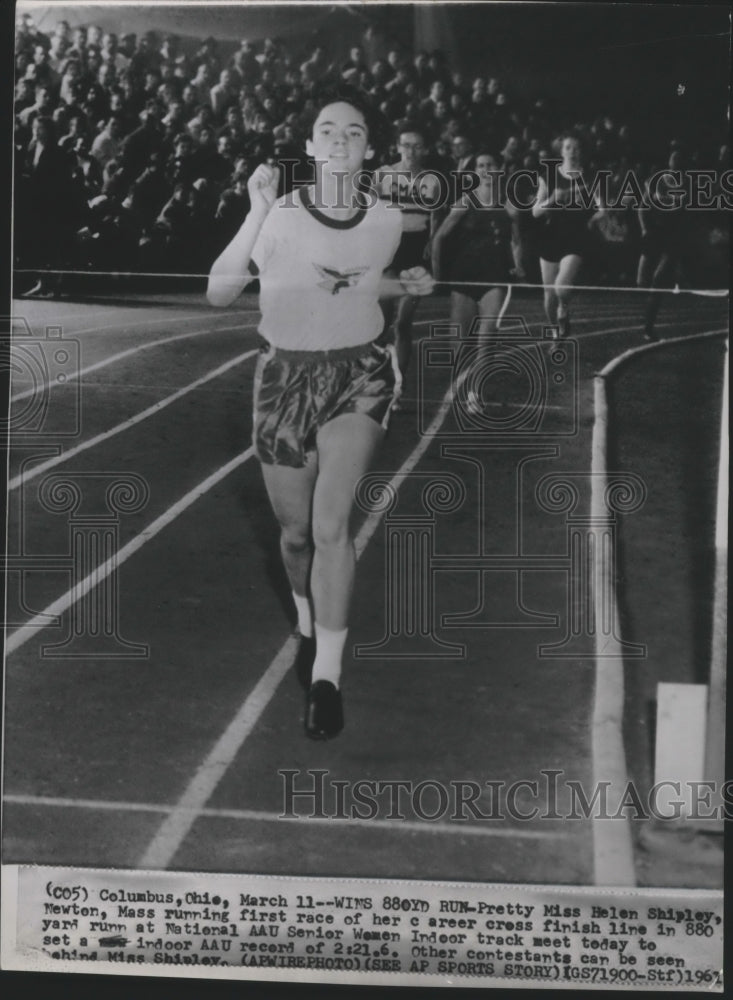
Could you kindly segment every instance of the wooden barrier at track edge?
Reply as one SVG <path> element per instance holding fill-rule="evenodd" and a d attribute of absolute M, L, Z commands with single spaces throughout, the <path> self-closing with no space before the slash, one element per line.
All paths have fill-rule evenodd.
<path fill-rule="evenodd" d="M 598 627 L 603 610 L 600 606 L 603 586 L 613 595 L 614 637 L 619 636 L 614 580 L 598 581 L 598 575 L 610 571 L 602 559 L 597 559 L 593 583 L 593 593 L 596 628 L 595 690 L 592 723 L 593 789 L 601 787 L 601 782 L 610 782 L 609 791 L 618 802 L 608 804 L 612 815 L 628 783 L 622 732 L 624 695 L 623 658 L 618 640 L 606 638 L 603 653 L 598 647 L 601 631 Z M 593 817 L 593 868 L 595 885 L 615 885 L 632 886 L 636 884 L 630 823 L 627 818 L 611 820 Z M 606 512 L 605 499 L 607 481 L 608 413 L 605 380 L 601 374 L 594 379 L 594 419 L 591 458 L 591 518 L 603 518 Z M 616 646 L 615 653 L 609 649 L 610 642 Z"/>
<path fill-rule="evenodd" d="M 609 641 L 605 641 L 603 650 L 597 649 L 602 632 L 597 628 L 596 680 L 592 726 L 593 772 L 594 789 L 602 782 L 610 782 L 610 790 L 619 800 L 628 782 L 625 750 L 623 743 L 624 665 L 619 640 L 614 640 L 617 650 L 609 655 Z M 646 344 L 627 350 L 607 364 L 594 378 L 594 418 L 591 455 L 591 518 L 605 515 L 605 495 L 608 478 L 608 409 L 607 382 L 627 361 L 649 351 L 662 349 L 682 342 L 724 336 L 727 332 L 715 330 Z M 636 885 L 632 834 L 629 820 L 605 821 L 596 817 L 593 821 L 593 851 L 594 881 L 596 885 Z M 610 567 L 601 558 L 597 563 L 593 592 L 597 623 L 600 619 L 603 586 L 613 595 L 614 635 L 620 637 L 615 580 L 607 578 L 601 582 L 597 574 L 609 573 Z M 708 737 L 707 760 L 715 759 L 717 766 L 710 780 L 718 780 L 721 773 L 724 731 L 719 703 L 714 711 L 719 727 Z M 725 640 L 725 629 L 719 632 L 717 618 L 721 613 L 717 605 L 718 588 L 716 579 L 716 617 L 713 640 L 713 671 L 710 698 L 724 690 L 724 666 L 716 667 L 715 647 Z M 717 558 L 716 577 L 721 573 L 721 561 Z M 704 821 L 704 829 L 711 830 L 711 821 Z M 722 828 L 722 819 L 712 829 Z"/>

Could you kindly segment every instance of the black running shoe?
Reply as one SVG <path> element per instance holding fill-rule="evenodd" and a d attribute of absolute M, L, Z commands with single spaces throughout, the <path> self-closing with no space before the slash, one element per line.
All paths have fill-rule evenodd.
<path fill-rule="evenodd" d="M 319 680 L 314 683 L 309 690 L 306 702 L 305 730 L 308 737 L 315 740 L 323 740 L 335 737 L 343 728 L 344 723 L 341 692 L 334 684 L 326 680 Z"/>
<path fill-rule="evenodd" d="M 301 687 L 304 691 L 308 691 L 310 687 L 311 683 L 312 670 L 316 652 L 316 642 L 315 637 L 305 637 L 296 632 L 296 637 L 299 643 L 293 666 L 298 681 Z"/>

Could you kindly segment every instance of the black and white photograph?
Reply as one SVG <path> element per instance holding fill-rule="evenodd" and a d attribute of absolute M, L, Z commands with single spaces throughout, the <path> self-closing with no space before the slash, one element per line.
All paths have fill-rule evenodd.
<path fill-rule="evenodd" d="M 15 7 L 12 148 L 12 299 L 0 340 L 7 388 L 2 867 L 5 970 L 391 986 L 722 991 L 723 843 L 733 795 L 725 780 L 730 224 L 733 190 L 729 153 L 730 7 L 712 4 L 195 2 L 18 2 Z"/>

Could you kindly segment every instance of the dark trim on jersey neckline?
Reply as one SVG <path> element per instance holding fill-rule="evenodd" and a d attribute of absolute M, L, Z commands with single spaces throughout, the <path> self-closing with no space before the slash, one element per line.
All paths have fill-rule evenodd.
<path fill-rule="evenodd" d="M 351 229 L 358 225 L 362 220 L 366 214 L 366 205 L 357 192 L 357 198 L 359 201 L 359 206 L 356 213 L 352 218 L 345 220 L 339 220 L 328 217 L 324 213 L 317 209 L 311 200 L 307 184 L 299 188 L 299 194 L 302 205 L 320 223 L 331 228 L 340 229 Z"/>

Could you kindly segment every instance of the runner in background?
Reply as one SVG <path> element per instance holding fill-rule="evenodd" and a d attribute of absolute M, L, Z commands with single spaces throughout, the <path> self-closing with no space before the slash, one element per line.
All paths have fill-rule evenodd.
<path fill-rule="evenodd" d="M 591 238 L 589 224 L 596 210 L 601 211 L 600 201 L 594 195 L 595 207 L 585 205 L 581 193 L 581 183 L 587 192 L 593 189 L 583 171 L 583 155 L 579 136 L 568 132 L 562 137 L 560 165 L 550 160 L 544 175 L 540 175 L 537 196 L 532 212 L 535 218 L 543 220 L 538 240 L 546 316 L 559 337 L 567 337 L 570 331 L 569 305 L 573 286 L 576 282 L 584 262 L 591 254 Z"/>
<path fill-rule="evenodd" d="M 647 180 L 644 191 L 644 203 L 638 210 L 637 215 L 641 232 L 641 251 L 638 263 L 637 278 L 637 287 L 651 289 L 645 307 L 644 338 L 650 341 L 658 339 L 654 329 L 661 298 L 654 290 L 679 286 L 682 279 L 682 260 L 688 232 L 686 208 L 677 192 L 680 186 L 674 182 L 681 177 L 683 161 L 680 151 L 674 149 L 669 158 L 667 172 L 660 172 L 655 175 L 655 181 Z M 675 172 L 680 172 L 679 177 L 675 177 Z"/>
<path fill-rule="evenodd" d="M 463 195 L 436 232 L 432 246 L 433 277 L 440 282 L 451 282 L 451 323 L 459 325 L 462 344 L 472 332 L 480 337 L 478 358 L 487 347 L 487 338 L 498 331 L 501 314 L 507 302 L 514 273 L 511 233 L 511 220 L 503 203 L 500 181 L 502 171 L 499 158 L 489 151 L 481 150 L 476 157 L 476 172 L 479 178 L 478 188 Z M 470 387 L 466 395 L 468 412 L 479 412 L 484 404 Z M 445 252 L 449 240 L 450 250 Z"/>
<path fill-rule="evenodd" d="M 379 195 L 391 208 L 399 207 L 402 224 L 402 235 L 398 249 L 389 270 L 392 277 L 404 270 L 425 265 L 430 259 L 430 242 L 437 225 L 441 185 L 436 173 L 425 170 L 424 165 L 428 147 L 425 134 L 419 127 L 409 124 L 401 130 L 398 139 L 399 162 L 379 169 L 375 178 L 375 185 Z M 406 377 L 412 350 L 413 322 L 419 298 L 413 295 L 405 295 L 397 300 L 386 300 L 383 305 L 385 316 L 385 328 L 389 330 L 394 323 L 394 341 L 403 382 Z"/>

